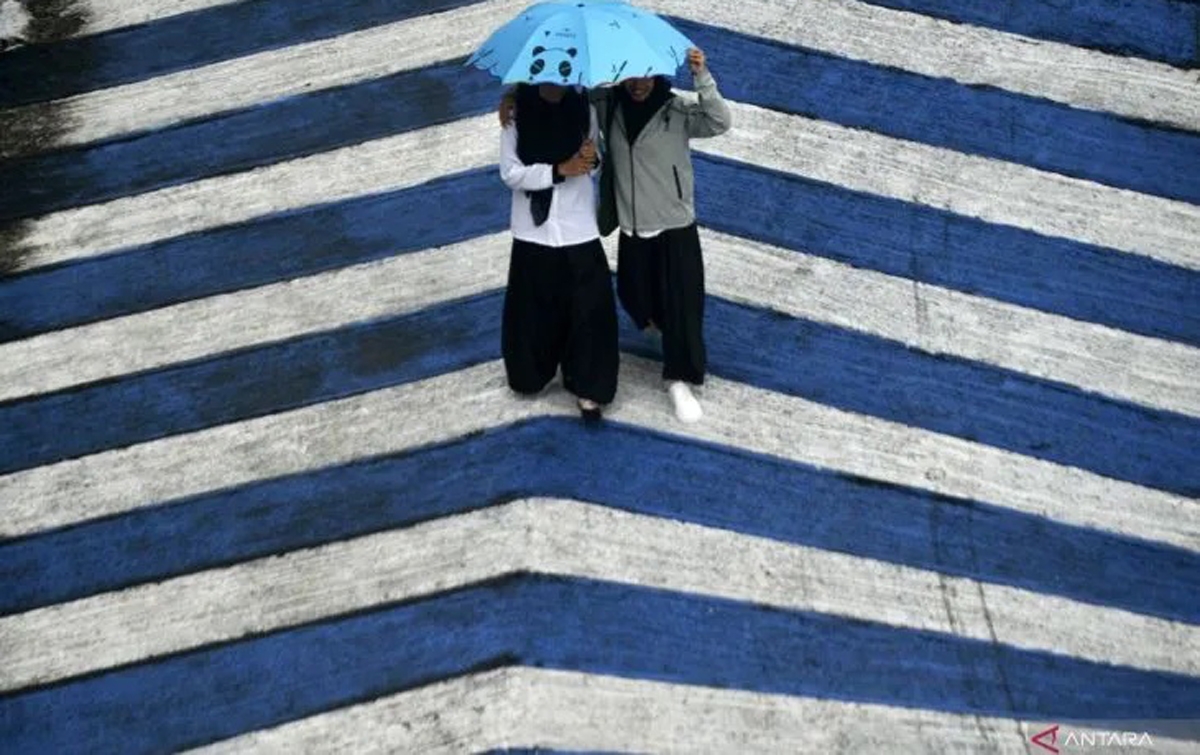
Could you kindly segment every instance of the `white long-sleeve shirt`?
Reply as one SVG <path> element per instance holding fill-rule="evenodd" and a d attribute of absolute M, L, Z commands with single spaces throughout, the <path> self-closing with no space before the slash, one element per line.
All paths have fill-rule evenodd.
<path fill-rule="evenodd" d="M 512 190 L 511 231 L 514 238 L 546 246 L 559 247 L 579 244 L 599 238 L 593 180 L 590 175 L 567 177 L 556 185 L 553 181 L 553 164 L 524 165 L 518 156 L 516 124 L 511 124 L 503 129 L 501 138 L 500 171 L 502 180 Z M 543 190 L 553 187 L 554 193 L 547 220 L 540 226 L 535 226 L 530 208 L 531 201 L 526 192 Z M 594 108 L 590 108 L 590 137 L 594 143 L 598 143 L 598 118 Z"/>

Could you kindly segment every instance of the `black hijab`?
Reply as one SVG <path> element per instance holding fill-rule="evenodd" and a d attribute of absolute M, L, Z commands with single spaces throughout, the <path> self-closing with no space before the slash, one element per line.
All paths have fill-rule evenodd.
<path fill-rule="evenodd" d="M 590 130 L 590 112 L 587 97 L 568 87 L 560 103 L 552 103 L 545 100 L 539 94 L 537 85 L 520 84 L 517 89 L 517 153 L 524 165 L 543 164 L 556 165 L 571 158 L 578 152 Z M 541 226 L 548 216 L 554 188 L 539 191 L 527 192 L 531 199 L 531 211 L 536 225 Z"/>
<path fill-rule="evenodd" d="M 653 89 L 647 98 L 641 102 L 635 101 L 623 84 L 617 87 L 617 96 L 621 109 L 628 141 L 632 145 L 650 120 L 674 95 L 671 89 L 670 80 L 665 76 L 660 75 L 654 77 L 655 81 Z"/>

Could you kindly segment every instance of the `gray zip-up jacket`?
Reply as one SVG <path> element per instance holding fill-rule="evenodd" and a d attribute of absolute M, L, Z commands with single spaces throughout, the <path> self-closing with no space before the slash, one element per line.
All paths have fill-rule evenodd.
<path fill-rule="evenodd" d="M 699 102 L 680 96 L 672 97 L 647 123 L 633 145 L 629 144 L 621 111 L 618 105 L 613 121 L 612 135 L 603 147 L 612 151 L 615 190 L 620 229 L 627 234 L 654 232 L 685 227 L 695 222 L 694 177 L 689 144 L 689 139 L 717 136 L 729 130 L 732 120 L 730 109 L 718 91 L 716 83 L 709 71 L 705 70 L 694 77 Z M 593 90 L 593 103 L 597 108 L 599 124 L 608 123 L 608 109 L 616 100 L 603 90 Z"/>

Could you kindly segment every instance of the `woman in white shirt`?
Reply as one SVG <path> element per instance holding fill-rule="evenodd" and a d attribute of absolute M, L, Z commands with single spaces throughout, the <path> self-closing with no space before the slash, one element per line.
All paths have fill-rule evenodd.
<path fill-rule="evenodd" d="M 512 191 L 511 227 L 513 242 L 503 313 L 501 346 L 509 384 L 518 393 L 529 395 L 541 392 L 561 365 L 564 387 L 576 396 L 584 420 L 599 420 L 602 407 L 615 397 L 618 367 L 617 320 L 610 273 L 598 230 L 591 172 L 596 168 L 597 118 L 585 94 L 571 88 L 545 84 L 519 86 L 516 94 L 521 120 L 503 128 L 500 164 L 501 179 Z"/>

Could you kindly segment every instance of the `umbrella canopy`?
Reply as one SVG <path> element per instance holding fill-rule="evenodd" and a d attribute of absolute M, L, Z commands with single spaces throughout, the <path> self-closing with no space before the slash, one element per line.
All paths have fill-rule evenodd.
<path fill-rule="evenodd" d="M 466 63 L 495 74 L 505 83 L 548 83 L 591 87 L 616 82 L 625 78 L 660 74 L 673 75 L 684 61 L 691 41 L 658 16 L 628 3 L 611 0 L 558 0 L 532 5 L 511 21 L 495 31 Z"/>

